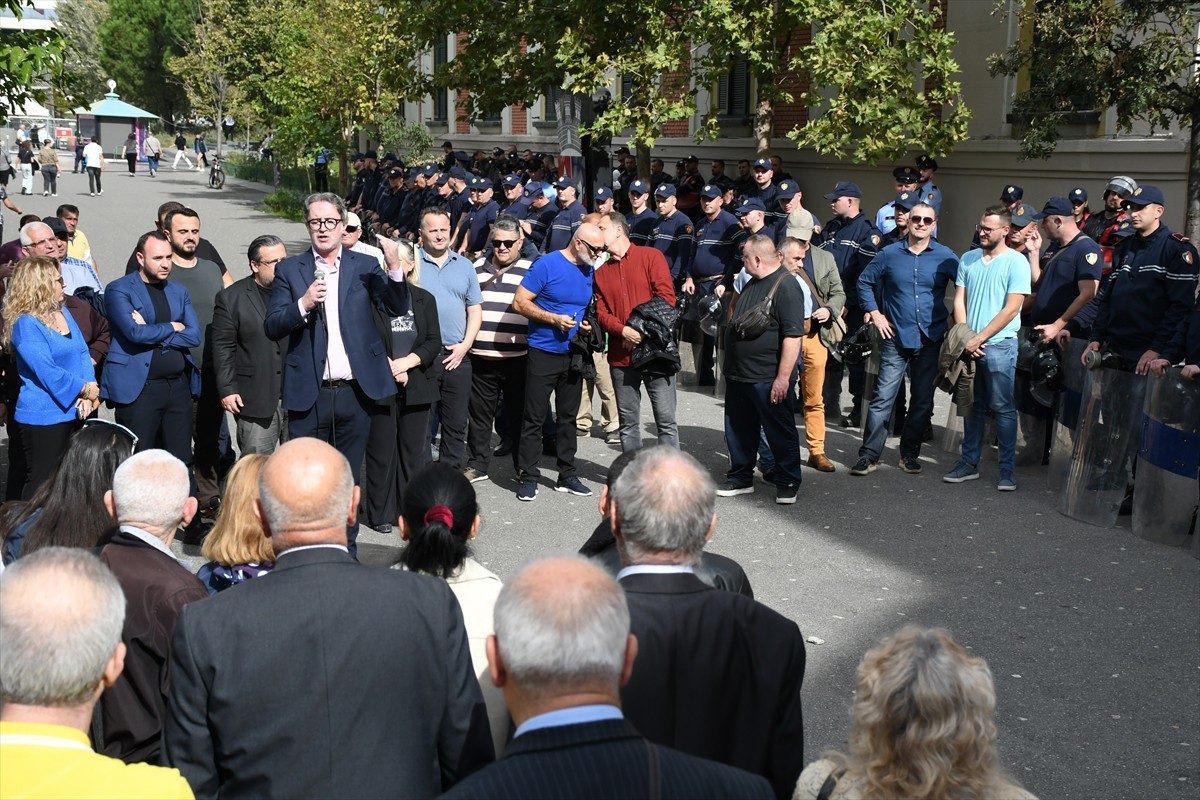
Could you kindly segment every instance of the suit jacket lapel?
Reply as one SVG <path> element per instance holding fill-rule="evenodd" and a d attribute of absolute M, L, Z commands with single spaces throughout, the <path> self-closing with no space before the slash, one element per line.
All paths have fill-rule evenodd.
<path fill-rule="evenodd" d="M 255 310 L 257 315 L 257 322 L 261 323 L 265 319 L 266 311 L 266 303 L 263 297 L 262 293 L 257 284 L 251 277 L 248 283 L 242 287 L 242 291 L 247 296 L 248 301 Z"/>

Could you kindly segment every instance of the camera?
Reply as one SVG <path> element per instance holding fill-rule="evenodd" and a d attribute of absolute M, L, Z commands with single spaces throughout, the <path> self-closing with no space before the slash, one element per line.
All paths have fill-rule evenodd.
<path fill-rule="evenodd" d="M 1095 350 L 1084 353 L 1084 366 L 1088 369 L 1093 369 L 1106 368 L 1118 370 L 1127 370 L 1127 366 L 1124 359 L 1117 353 L 1110 351 L 1104 351 Z"/>

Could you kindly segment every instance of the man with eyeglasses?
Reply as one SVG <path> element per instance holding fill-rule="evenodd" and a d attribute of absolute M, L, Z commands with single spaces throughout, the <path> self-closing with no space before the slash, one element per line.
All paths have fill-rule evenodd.
<path fill-rule="evenodd" d="M 835 215 L 812 242 L 834 256 L 844 286 L 854 287 L 860 274 L 878 253 L 881 237 L 874 225 L 861 210 L 861 190 L 857 184 L 847 181 L 839 181 L 831 192 L 824 195 Z M 849 389 L 852 399 L 851 411 L 840 421 L 843 428 L 859 427 L 861 423 L 863 394 L 865 389 L 865 364 L 849 365 Z M 825 402 L 827 410 L 840 411 L 842 363 L 836 362 L 828 365 L 825 386 Z M 859 305 L 857 293 L 850 290 L 847 295 L 846 314 L 848 336 L 862 326 L 863 308 Z"/>
<path fill-rule="evenodd" d="M 514 310 L 529 319 L 525 400 L 518 449 L 518 501 L 533 501 L 537 496 L 540 473 L 538 462 L 542 453 L 542 427 L 550 407 L 550 394 L 554 394 L 557 429 L 556 450 L 559 477 L 554 490 L 580 496 L 591 496 L 592 491 L 579 480 L 574 459 L 577 447 L 575 425 L 581 399 L 582 375 L 571 367 L 570 343 L 577 330 L 591 330 L 584 314 L 593 297 L 593 271 L 607 260 L 604 235 L 595 224 L 581 223 L 566 249 L 546 254 L 533 263 L 516 292 L 513 303 Z"/>
<path fill-rule="evenodd" d="M 885 445 L 894 402 L 905 373 L 910 374 L 911 392 L 909 407 L 900 439 L 900 469 L 909 474 L 920 474 L 922 467 L 919 459 L 924 431 L 932 417 L 941 343 L 946 332 L 948 314 L 944 299 L 947 286 L 958 272 L 958 259 L 954 252 L 932 238 L 937 216 L 931 204 L 917 202 L 910 211 L 908 240 L 882 249 L 861 273 L 854 288 L 858 298 L 858 306 L 881 336 L 881 364 L 867 416 L 858 459 L 849 474 L 861 477 L 875 471 Z"/>
<path fill-rule="evenodd" d="M 386 289 L 386 277 L 374 259 L 342 247 L 347 210 L 341 198 L 331 193 L 316 193 L 305 199 L 305 218 L 312 246 L 304 252 L 284 259 L 277 264 L 263 329 L 275 341 L 288 340 L 281 385 L 282 407 L 288 416 L 288 438 L 314 437 L 332 444 L 348 459 L 358 486 L 370 425 L 370 413 L 378 402 L 394 397 L 396 385 L 386 355 L 385 345 L 374 322 L 373 305 Z M 349 553 L 355 556 L 358 522 L 348 530 Z"/>
<path fill-rule="evenodd" d="M 513 308 L 514 297 L 532 262 L 522 257 L 523 237 L 518 219 L 503 213 L 498 217 L 492 232 L 490 257 L 480 259 L 474 264 L 482 295 L 480 328 L 470 350 L 472 378 L 468 410 L 469 418 L 466 476 L 473 483 L 487 479 L 491 451 L 490 438 L 496 415 L 498 398 L 502 396 L 508 437 L 516 438 L 519 434 L 524 407 L 526 373 L 528 320 Z M 517 455 L 514 447 L 512 453 L 515 473 Z"/>
<path fill-rule="evenodd" d="M 444 356 L 438 378 L 439 398 L 435 409 L 440 421 L 440 460 L 456 469 L 462 469 L 465 453 L 469 404 L 472 387 L 472 364 L 468 354 L 480 329 L 482 318 L 482 297 L 476 272 L 471 262 L 449 248 L 450 235 L 449 218 L 445 209 L 431 206 L 422 212 L 420 226 L 420 247 L 418 251 L 421 287 L 433 295 L 436 303 Z"/>
<path fill-rule="evenodd" d="M 676 415 L 676 376 L 634 366 L 631 355 L 643 340 L 643 334 L 628 324 L 634 309 L 658 297 L 673 307 L 677 299 L 666 259 L 654 248 L 635 245 L 629 239 L 628 224 L 623 215 L 613 212 L 599 216 L 598 227 L 604 236 L 609 259 L 594 274 L 598 324 L 608 336 L 608 361 L 615 393 L 620 430 L 620 443 L 624 453 L 642 448 L 641 423 L 641 392 L 643 385 L 649 398 L 657 432 L 657 444 L 680 448 Z"/>
<path fill-rule="evenodd" d="M 280 402 L 283 349 L 282 344 L 267 337 L 264 324 L 277 265 L 287 256 L 285 245 L 278 236 L 264 235 L 252 240 L 247 253 L 251 274 L 217 294 L 210 336 L 215 376 L 222 408 L 235 416 L 238 448 L 241 453 L 271 454 L 283 439 L 286 421 Z"/>

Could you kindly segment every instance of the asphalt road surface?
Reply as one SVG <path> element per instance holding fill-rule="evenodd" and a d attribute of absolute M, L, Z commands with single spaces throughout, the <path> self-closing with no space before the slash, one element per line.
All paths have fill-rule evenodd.
<path fill-rule="evenodd" d="M 878 472 L 857 479 L 846 472 L 857 456 L 858 433 L 830 427 L 827 454 L 839 466 L 836 475 L 806 469 L 797 505 L 776 506 L 772 487 L 756 484 L 756 494 L 718 499 L 718 528 L 710 547 L 744 565 L 758 599 L 797 622 L 804 634 L 824 641 L 809 645 L 804 694 L 808 761 L 825 749 L 845 747 L 857 662 L 878 638 L 906 624 L 947 627 L 970 651 L 987 659 L 995 676 L 1002 764 L 1026 787 L 1042 798 L 1197 798 L 1200 789 L 1200 562 L 1183 551 L 1133 537 L 1127 516 L 1116 529 L 1098 529 L 1056 513 L 1057 494 L 1045 490 L 1042 468 L 1019 469 L 1014 494 L 995 491 L 995 452 L 986 453 L 980 481 L 953 486 L 940 482 L 955 457 L 931 445 L 923 453 L 924 475 L 906 476 L 896 466 L 896 439 L 890 439 Z M 151 181 L 141 164 L 136 178 L 124 176 L 124 164 L 111 163 L 102 197 L 88 197 L 85 175 L 62 174 L 58 198 L 14 197 L 23 210 L 52 215 L 59 202 L 75 203 L 106 282 L 119 276 L 138 236 L 151 227 L 158 203 L 177 198 L 201 214 L 203 235 L 214 242 L 237 279 L 249 273 L 244 254 L 251 239 L 266 232 L 281 236 L 292 253 L 308 245 L 304 226 L 267 216 L 256 209 L 267 188 L 231 179 L 219 192 L 205 187 L 206 173 L 165 170 Z M 509 578 L 529 559 L 578 549 L 598 521 L 596 499 L 555 493 L 545 481 L 535 502 L 519 503 L 508 459 L 495 459 L 490 482 L 476 484 L 483 521 L 476 548 L 477 558 L 502 577 Z M 720 480 L 726 467 L 721 399 L 693 387 L 691 374 L 681 379 L 678 414 L 682 444 Z M 579 444 L 580 478 L 597 490 L 618 448 L 604 444 L 597 431 Z M 398 554 L 398 536 L 362 531 L 363 560 L 388 564 Z M 940 435 L 948 398 L 942 394 L 934 421 Z M 553 460 L 545 458 L 542 471 L 553 481 Z M 6 209 L 6 229 L 15 234 L 15 221 Z M 646 403 L 646 437 L 652 435 Z M 195 547 L 184 554 L 199 563 Z"/>

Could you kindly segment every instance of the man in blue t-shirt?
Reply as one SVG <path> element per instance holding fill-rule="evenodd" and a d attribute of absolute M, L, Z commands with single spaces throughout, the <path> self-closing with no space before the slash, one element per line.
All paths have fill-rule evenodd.
<path fill-rule="evenodd" d="M 575 425 L 581 399 L 582 373 L 571 368 L 570 342 L 576 331 L 590 332 L 590 326 L 583 318 L 593 295 L 593 265 L 602 264 L 607 258 L 604 234 L 593 223 L 580 223 L 566 248 L 548 253 L 533 263 L 517 290 L 513 302 L 514 310 L 529 319 L 525 403 L 518 448 L 518 500 L 531 501 L 536 499 L 540 474 L 538 462 L 542 452 L 542 427 L 549 408 L 551 392 L 555 398 L 558 479 L 554 490 L 589 497 L 593 492 L 579 480 L 574 460 L 577 444 Z"/>
<path fill-rule="evenodd" d="M 954 304 L 955 324 L 965 323 L 975 333 L 965 344 L 964 353 L 977 360 L 972 411 L 965 421 L 961 456 L 956 466 L 942 478 L 947 483 L 957 483 L 977 479 L 986 416 L 990 410 L 994 417 L 999 447 L 1000 473 L 997 490 L 1015 491 L 1015 453 L 1017 426 L 1014 384 L 1020 311 L 1027 295 L 1031 294 L 1031 272 L 1029 262 L 1024 256 L 1008 247 L 1006 240 L 1011 224 L 1011 213 L 1005 206 L 992 206 L 985 210 L 979 225 L 980 248 L 969 251 L 962 257 L 957 274 Z"/>

